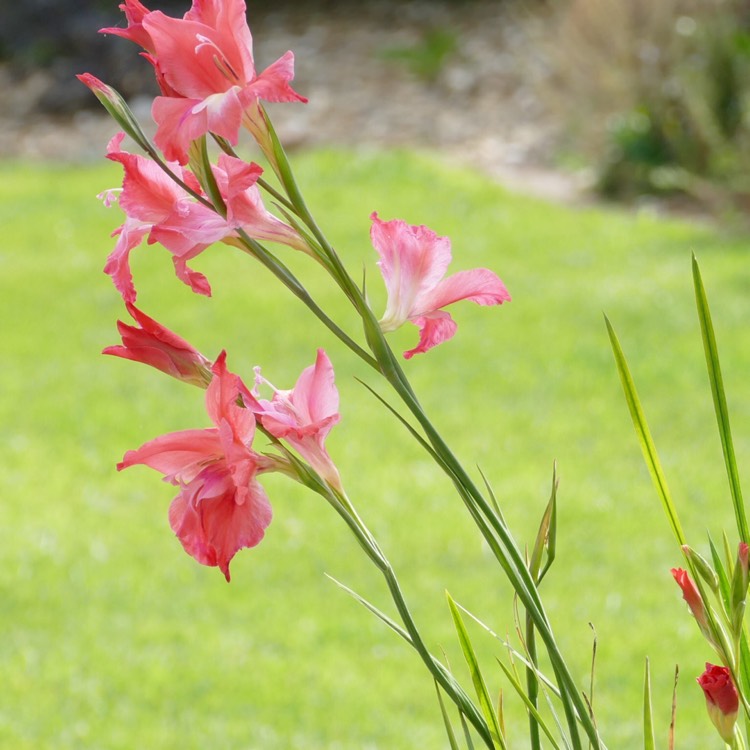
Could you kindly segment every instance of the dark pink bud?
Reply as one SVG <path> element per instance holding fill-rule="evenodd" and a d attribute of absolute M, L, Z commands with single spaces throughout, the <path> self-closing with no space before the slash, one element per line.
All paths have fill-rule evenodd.
<path fill-rule="evenodd" d="M 738 693 L 728 668 L 706 663 L 706 670 L 697 680 L 705 695 L 708 714 L 723 740 L 728 744 L 732 743 L 735 723 L 738 715 L 739 705 L 739 698 Z"/>
<path fill-rule="evenodd" d="M 147 364 L 178 379 L 206 389 L 211 380 L 210 361 L 187 342 L 139 310 L 133 304 L 127 303 L 127 310 L 140 327 L 131 326 L 118 321 L 118 330 L 122 338 L 122 346 L 112 346 L 104 349 L 104 353 Z"/>

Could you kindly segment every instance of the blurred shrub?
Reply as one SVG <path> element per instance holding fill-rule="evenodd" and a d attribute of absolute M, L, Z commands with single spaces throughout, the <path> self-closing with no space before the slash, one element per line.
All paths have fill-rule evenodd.
<path fill-rule="evenodd" d="M 745 0 L 566 0 L 557 17 L 553 50 L 554 67 L 553 86 L 565 125 L 568 147 L 596 164 L 599 191 L 611 197 L 629 198 L 646 193 L 678 192 L 693 196 L 717 209 L 727 202 L 750 205 L 750 4 Z"/>
<path fill-rule="evenodd" d="M 426 30 L 419 42 L 408 46 L 389 47 L 381 52 L 383 59 L 400 64 L 407 68 L 411 73 L 427 83 L 434 83 L 458 47 L 458 36 L 453 30 L 445 28 L 434 28 Z"/>

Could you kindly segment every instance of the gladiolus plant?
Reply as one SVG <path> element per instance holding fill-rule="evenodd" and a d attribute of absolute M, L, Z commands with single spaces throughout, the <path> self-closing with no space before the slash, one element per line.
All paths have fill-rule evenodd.
<path fill-rule="evenodd" d="M 496 272 L 485 268 L 448 272 L 454 256 L 450 239 L 425 226 L 371 212 L 372 265 L 379 269 L 387 301 L 381 316 L 371 308 L 367 292 L 378 282 L 377 271 L 350 270 L 346 252 L 336 251 L 311 213 L 264 102 L 301 106 L 308 100 L 292 88 L 295 61 L 291 51 L 258 73 L 244 0 L 195 0 L 181 19 L 148 9 L 137 0 L 123 0 L 126 27 L 101 29 L 133 42 L 153 68 L 159 91 L 150 110 L 156 127 L 153 143 L 118 92 L 89 73 L 79 76 L 121 127 L 106 147 L 106 157 L 123 168 L 122 185 L 100 194 L 106 205 L 118 205 L 124 215 L 104 266 L 135 325 L 117 322 L 121 343 L 107 347 L 103 353 L 145 364 L 202 390 L 208 424 L 156 437 L 125 453 L 117 469 L 143 465 L 157 471 L 177 492 L 168 511 L 169 524 L 185 552 L 200 564 L 217 568 L 229 582 L 231 561 L 238 552 L 259 545 L 272 518 L 273 499 L 264 488 L 265 475 L 275 471 L 315 492 L 343 520 L 384 582 L 396 611 L 395 619 L 340 584 L 411 647 L 434 681 L 450 745 L 496 749 L 509 748 L 502 709 L 491 694 L 463 619 L 470 614 L 448 595 L 448 609 L 472 678 L 470 687 L 463 685 L 446 661 L 429 650 L 386 553 L 346 492 L 346 478 L 325 445 L 331 430 L 340 428 L 339 395 L 335 382 L 335 361 L 353 354 L 367 365 L 372 381 L 363 384 L 390 411 L 449 480 L 495 561 L 516 592 L 518 644 L 503 643 L 511 664 L 497 663 L 526 710 L 530 747 L 605 749 L 589 698 L 566 663 L 538 589 L 555 557 L 557 477 L 530 553 L 516 541 L 487 482 L 475 482 L 425 412 L 407 374 L 408 361 L 452 339 L 459 329 L 448 308 L 464 300 L 491 308 L 510 302 L 511 296 Z M 338 349 L 311 348 L 309 364 L 289 388 L 276 387 L 273 362 L 242 376 L 231 369 L 232 355 L 217 341 L 214 361 L 141 309 L 129 256 L 145 242 L 169 252 L 177 278 L 192 292 L 210 297 L 212 281 L 189 264 L 213 245 L 247 254 L 252 274 L 267 273 L 308 308 L 311 341 L 324 328 L 338 339 Z M 743 524 L 737 560 L 705 562 L 684 545 L 686 568 L 672 570 L 692 614 L 724 666 L 710 668 L 699 681 L 709 704 L 709 715 L 726 743 L 738 742 L 735 724 L 740 706 L 747 713 L 746 639 L 743 620 L 748 581 L 747 523 Z M 292 255 L 325 271 L 332 291 L 342 296 L 358 320 L 356 330 L 327 311 L 283 260 Z M 416 343 L 401 354 L 393 351 L 388 335 L 408 323 Z M 240 158 L 235 149 L 245 135 L 263 165 Z M 126 136 L 139 152 L 124 149 Z M 454 729 L 456 708 L 461 731 Z"/>

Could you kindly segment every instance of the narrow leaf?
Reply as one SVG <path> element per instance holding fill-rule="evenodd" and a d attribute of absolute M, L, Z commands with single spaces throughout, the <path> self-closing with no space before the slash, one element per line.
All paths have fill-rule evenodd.
<path fill-rule="evenodd" d="M 644 687 L 643 715 L 644 727 L 644 750 L 655 750 L 655 740 L 652 709 L 651 684 L 649 659 L 646 658 L 645 666 Z"/>
<path fill-rule="evenodd" d="M 477 466 L 477 468 L 483 480 L 489 496 L 493 509 L 500 520 L 504 525 L 507 525 L 501 510 L 494 491 L 481 467 Z"/>
<path fill-rule="evenodd" d="M 742 495 L 738 469 L 733 444 L 728 410 L 719 360 L 718 351 L 707 298 L 696 256 L 693 255 L 692 266 L 696 300 L 709 378 L 716 416 L 739 535 L 741 540 L 745 542 L 750 541 L 747 517 Z"/>
<path fill-rule="evenodd" d="M 730 600 L 731 592 L 729 580 L 725 567 L 720 554 L 714 544 L 713 540 L 709 536 L 709 542 L 714 569 L 717 575 L 719 582 L 719 589 L 726 612 L 730 607 Z"/>
<path fill-rule="evenodd" d="M 412 639 L 409 635 L 402 627 L 372 604 L 348 587 L 330 575 L 326 574 L 328 578 L 356 600 L 377 617 L 396 633 L 411 645 L 413 645 Z"/>
<path fill-rule="evenodd" d="M 462 712 L 461 717 L 461 721 L 465 739 L 467 747 L 467 750 L 475 750 L 474 743 L 471 736 L 470 730 L 465 717 Z"/>
<path fill-rule="evenodd" d="M 536 538 L 529 565 L 530 572 L 535 581 L 539 584 L 554 560 L 556 549 L 556 499 L 559 482 L 556 470 L 556 464 L 553 464 L 553 471 L 551 495 L 542 518 Z M 546 559 L 544 567 L 540 570 L 543 556 L 546 550 Z"/>
<path fill-rule="evenodd" d="M 524 703 L 527 709 L 532 715 L 541 729 L 549 739 L 553 747 L 559 750 L 559 746 L 554 737 L 554 736 L 535 706 L 528 697 L 522 686 L 511 669 L 506 666 L 500 659 L 496 660 L 514 689 Z"/>
<path fill-rule="evenodd" d="M 744 624 L 740 640 L 740 678 L 743 689 L 741 692 L 744 696 L 750 694 L 750 647 L 748 643 L 748 637 L 747 626 Z"/>
<path fill-rule="evenodd" d="M 618 339 L 609 319 L 605 316 L 605 320 L 618 371 L 630 413 L 643 454 L 654 484 L 667 516 L 673 532 L 680 546 L 685 545 L 686 541 L 667 483 L 638 395 L 623 352 Z"/>
<path fill-rule="evenodd" d="M 461 647 L 470 672 L 481 710 L 489 727 L 494 747 L 506 750 L 506 746 L 488 690 L 480 669 L 478 661 L 458 607 L 448 592 L 445 592 Z"/>
<path fill-rule="evenodd" d="M 459 750 L 459 746 L 455 736 L 451 722 L 446 709 L 438 683 L 435 680 L 435 687 L 446 732 L 451 750 Z"/>

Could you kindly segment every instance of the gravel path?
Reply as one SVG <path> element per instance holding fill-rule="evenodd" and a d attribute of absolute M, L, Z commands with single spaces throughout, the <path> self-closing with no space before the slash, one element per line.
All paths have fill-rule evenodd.
<path fill-rule="evenodd" d="M 297 9 L 264 10 L 250 17 L 259 69 L 291 48 L 296 56 L 295 88 L 311 100 L 305 105 L 276 105 L 270 111 L 284 143 L 289 147 L 334 144 L 352 146 L 415 146 L 439 152 L 443 157 L 476 167 L 513 189 L 567 202 L 580 198 L 580 184 L 550 168 L 556 132 L 545 111 L 541 92 L 549 72 L 543 53 L 544 21 L 530 13 L 524 0 L 458 2 L 367 0 L 355 9 L 317 2 Z M 0 113 L 0 158 L 16 157 L 86 161 L 100 159 L 115 124 L 95 110 L 80 112 L 71 119 L 56 121 L 34 113 L 34 106 L 51 82 L 40 72 L 21 82 L 13 82 L 8 71 L 0 69 L 0 89 L 7 104 Z M 443 65 L 429 66 L 430 55 L 441 45 L 453 48 Z M 148 120 L 148 99 L 132 101 L 133 108 Z M 417 74 L 413 66 L 423 64 L 428 72 Z M 137 58 L 134 47 L 133 65 L 148 65 Z"/>

